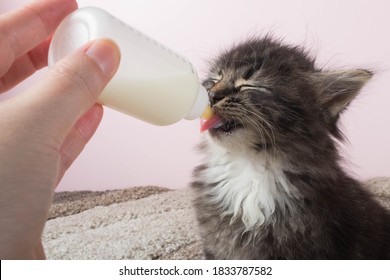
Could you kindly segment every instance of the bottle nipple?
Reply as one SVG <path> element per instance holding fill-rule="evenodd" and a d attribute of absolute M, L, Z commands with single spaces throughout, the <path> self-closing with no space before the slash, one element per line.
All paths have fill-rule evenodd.
<path fill-rule="evenodd" d="M 200 128 L 200 132 L 203 132 L 211 128 L 219 126 L 222 122 L 222 119 L 217 115 L 215 115 L 214 111 L 209 104 L 207 106 L 200 119 L 201 126 Z"/>

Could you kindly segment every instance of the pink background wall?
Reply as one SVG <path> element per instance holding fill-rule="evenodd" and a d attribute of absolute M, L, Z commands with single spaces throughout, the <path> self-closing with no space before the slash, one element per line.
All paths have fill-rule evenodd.
<path fill-rule="evenodd" d="M 366 67 L 375 71 L 376 75 L 342 118 L 344 130 L 350 142 L 341 147 L 348 162 L 348 167 L 356 177 L 364 179 L 374 176 L 390 176 L 390 37 L 389 33 L 390 23 L 390 1 L 368 0 L 276 1 L 243 0 L 239 1 L 219 0 L 193 0 L 189 1 L 171 0 L 136 0 L 130 1 L 108 0 L 79 0 L 79 7 L 93 5 L 105 9 L 119 18 L 182 54 L 192 61 L 202 77 L 206 72 L 206 61 L 214 55 L 222 48 L 249 35 L 263 34 L 270 30 L 277 36 L 285 37 L 286 41 L 306 46 L 318 57 L 318 65 L 330 67 L 353 68 Z M 193 149 L 200 138 L 197 121 L 182 121 L 169 127 L 155 127 L 106 108 L 105 116 L 99 129 L 83 153 L 70 169 L 61 182 L 58 190 L 125 188 L 129 186 L 156 185 L 174 188 L 186 187 L 191 177 L 191 170 L 201 159 Z M 0 11 L 3 12 L 27 2 L 22 0 L 5 1 L 0 2 Z M 1 98 L 5 98 L 20 91 L 33 81 L 45 75 L 43 71 L 34 77 Z"/>

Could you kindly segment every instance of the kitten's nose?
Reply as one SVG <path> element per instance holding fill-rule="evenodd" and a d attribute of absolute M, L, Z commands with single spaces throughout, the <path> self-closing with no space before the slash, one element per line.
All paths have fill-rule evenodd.
<path fill-rule="evenodd" d="M 212 106 L 222 100 L 225 96 L 219 92 L 211 91 L 209 91 L 209 95 L 210 105 Z"/>

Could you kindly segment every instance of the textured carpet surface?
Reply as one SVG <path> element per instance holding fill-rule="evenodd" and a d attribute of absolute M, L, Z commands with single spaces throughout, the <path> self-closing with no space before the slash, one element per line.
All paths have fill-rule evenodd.
<path fill-rule="evenodd" d="M 48 259 L 203 259 L 199 238 L 197 234 L 197 228 L 191 203 L 191 194 L 189 189 L 173 190 L 150 186 L 102 192 L 64 192 L 56 194 L 43 237 L 43 242 Z M 375 178 L 367 181 L 367 188 L 373 192 L 378 201 L 390 209 L 390 178 Z"/>
<path fill-rule="evenodd" d="M 66 192 L 60 192 L 55 194 L 52 206 L 49 213 L 49 219 L 72 215 L 98 206 L 106 206 L 115 203 L 119 203 L 128 201 L 141 199 L 153 195 L 169 191 L 169 189 L 152 186 L 147 186 L 143 187 L 136 187 L 128 189 L 105 191 L 88 191 Z"/>
<path fill-rule="evenodd" d="M 50 219 L 46 225 L 43 237 L 43 242 L 48 259 L 198 259 L 202 257 L 198 239 L 196 235 L 196 226 L 190 199 L 189 190 L 170 190 L 154 187 L 143 187 L 99 193 L 89 192 L 57 193 L 50 214 Z"/>

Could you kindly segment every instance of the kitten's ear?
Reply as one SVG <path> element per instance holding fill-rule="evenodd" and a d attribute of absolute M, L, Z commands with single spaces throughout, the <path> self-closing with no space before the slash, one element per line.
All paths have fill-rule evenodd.
<path fill-rule="evenodd" d="M 360 90 L 373 75 L 374 74 L 370 71 L 362 69 L 357 70 L 326 72 L 321 72 L 315 73 L 312 77 L 319 90 L 319 100 L 326 111 L 327 111 L 332 122 L 337 121 L 339 115 L 358 94 Z"/>

